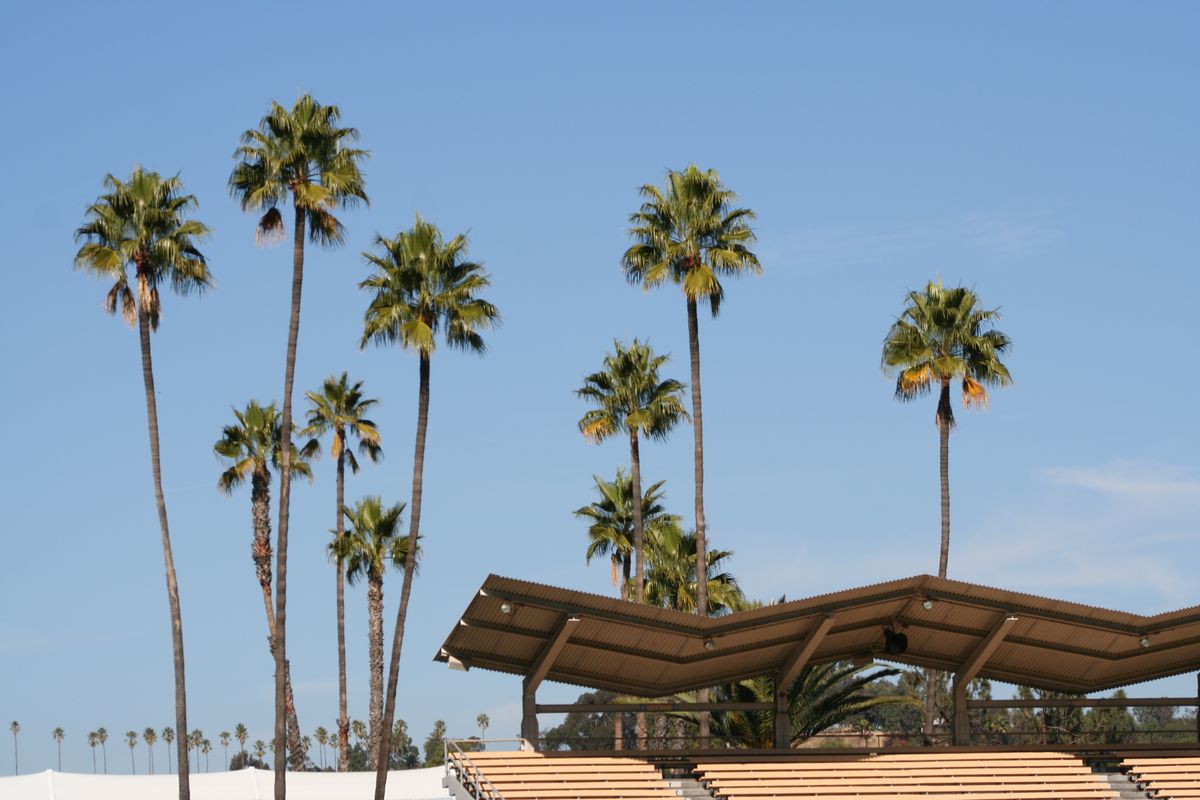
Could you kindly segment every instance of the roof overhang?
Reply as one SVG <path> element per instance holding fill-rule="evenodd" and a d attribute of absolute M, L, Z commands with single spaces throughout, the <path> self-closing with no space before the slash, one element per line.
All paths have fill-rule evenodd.
<path fill-rule="evenodd" d="M 1200 606 L 1149 617 L 929 576 L 917 576 L 711 618 L 604 597 L 588 593 L 491 575 L 485 580 L 434 660 L 525 676 L 536 670 L 546 680 L 652 698 L 786 670 L 801 654 L 807 664 L 873 658 L 1055 691 L 1094 692 L 1200 669 Z M 902 653 L 885 653 L 884 628 L 905 634 L 908 648 Z M 562 638 L 563 624 L 572 618 L 569 637 Z M 548 664 L 545 655 L 557 638 L 553 657 Z"/>

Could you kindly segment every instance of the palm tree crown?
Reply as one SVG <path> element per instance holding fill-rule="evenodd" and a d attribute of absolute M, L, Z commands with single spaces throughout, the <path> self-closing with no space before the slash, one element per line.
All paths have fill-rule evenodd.
<path fill-rule="evenodd" d="M 683 533 L 676 527 L 664 528 L 659 534 L 647 536 L 647 559 L 649 563 L 646 579 L 646 603 L 696 614 L 698 595 L 696 564 L 696 536 L 694 532 Z M 707 571 L 706 590 L 707 616 L 716 616 L 731 612 L 743 602 L 743 595 L 735 577 L 730 573 L 722 570 L 724 563 L 733 555 L 732 551 L 708 549 L 706 553 Z"/>
<path fill-rule="evenodd" d="M 120 308 L 123 319 L 131 326 L 136 322 L 139 308 L 145 313 L 152 329 L 157 329 L 161 314 L 158 286 L 166 282 L 181 295 L 207 288 L 213 283 L 205 259 L 195 243 L 209 233 L 209 228 L 196 220 L 184 219 L 183 215 L 197 202 L 194 196 L 182 193 L 182 183 L 177 176 L 164 178 L 157 173 L 137 166 L 126 182 L 110 174 L 104 180 L 105 192 L 87 210 L 88 219 L 76 232 L 76 238 L 83 242 L 76 255 L 76 266 L 113 282 L 104 302 L 104 310 L 114 314 Z M 136 271 L 137 295 L 130 289 L 128 269 Z"/>
<path fill-rule="evenodd" d="M 602 370 L 588 375 L 576 395 L 598 406 L 584 414 L 579 423 L 580 432 L 591 441 L 600 442 L 618 433 L 632 432 L 655 439 L 665 438 L 676 424 L 689 418 L 682 401 L 684 385 L 675 379 L 660 379 L 659 370 L 671 359 L 666 355 L 656 355 L 651 348 L 635 339 L 628 348 L 618 341 L 614 341 L 614 353 L 605 356 Z"/>
<path fill-rule="evenodd" d="M 376 463 L 382 456 L 379 432 L 374 422 L 365 417 L 365 413 L 378 404 L 378 399 L 363 398 L 362 381 L 349 384 L 348 373 L 344 372 L 339 376 L 330 376 L 323 382 L 320 392 L 305 392 L 311 404 L 307 416 L 307 425 L 300 434 L 312 437 L 303 449 L 306 455 L 320 454 L 319 437 L 332 433 L 333 440 L 330 446 L 331 456 L 336 459 L 343 454 L 352 471 L 358 473 L 359 465 L 352 450 L 346 446 L 346 436 L 351 435 L 358 439 L 360 453 Z"/>
<path fill-rule="evenodd" d="M 619 466 L 614 481 L 607 481 L 598 476 L 593 476 L 599 499 L 576 510 L 574 515 L 589 521 L 586 557 L 588 564 L 593 558 L 609 556 L 613 585 L 620 587 L 622 597 L 627 599 L 631 574 L 631 560 L 634 549 L 633 542 L 632 481 Z M 681 517 L 666 512 L 662 504 L 664 480 L 650 485 L 642 495 L 642 515 L 644 531 L 647 536 L 660 537 L 678 526 Z M 623 573 L 623 581 L 618 576 L 619 572 Z"/>
<path fill-rule="evenodd" d="M 883 345 L 882 364 L 884 368 L 897 374 L 896 398 L 907 401 L 928 394 L 936 386 L 948 387 L 951 381 L 961 379 L 962 402 L 968 407 L 985 407 L 988 400 L 985 385 L 1004 387 L 1011 383 L 1011 375 L 1001 359 L 1011 346 L 1009 337 L 991 326 L 1000 316 L 998 310 L 980 309 L 977 294 L 964 287 L 945 288 L 940 282 L 930 281 L 924 291 L 909 291 L 905 309 L 889 330 Z M 952 428 L 955 422 L 948 391 L 939 403 L 937 419 Z"/>
<path fill-rule="evenodd" d="M 385 508 L 380 496 L 367 496 L 356 503 L 353 508 L 344 506 L 343 512 L 350 527 L 345 537 L 330 543 L 331 554 L 342 558 L 346 566 L 347 578 L 353 586 L 361 578 L 381 579 L 390 565 L 401 569 L 407 560 L 408 548 L 407 538 L 400 535 L 401 518 L 407 504 L 402 502 Z"/>
<path fill-rule="evenodd" d="M 382 253 L 363 252 L 363 256 L 376 271 L 359 285 L 375 293 L 365 315 L 362 343 L 399 344 L 404 348 L 430 355 L 436 348 L 436 337 L 440 330 L 450 346 L 481 353 L 487 348 L 479 331 L 499 323 L 499 313 L 491 303 L 478 297 L 478 293 L 491 284 L 482 264 L 465 260 L 469 241 L 462 233 L 447 242 L 436 225 L 425 221 L 417 214 L 413 227 L 391 239 L 377 236 L 375 241 Z"/>
<path fill-rule="evenodd" d="M 244 210 L 263 212 L 257 227 L 261 239 L 273 240 L 283 235 L 284 222 L 278 207 L 291 195 L 296 209 L 307 223 L 310 240 L 322 244 L 341 244 L 345 230 L 333 213 L 334 209 L 367 201 L 360 162 L 369 156 L 368 151 L 347 146 L 359 138 L 357 129 L 337 126 L 341 116 L 338 106 L 321 104 L 305 93 L 290 110 L 273 101 L 270 110 L 261 120 L 258 128 L 245 131 L 234 157 L 239 160 L 229 179 L 229 188 Z"/>
<path fill-rule="evenodd" d="M 218 478 L 218 488 L 228 495 L 249 477 L 257 475 L 269 478 L 269 467 L 279 468 L 281 452 L 281 421 L 274 402 L 265 406 L 251 399 L 244 410 L 232 409 L 237 424 L 224 426 L 221 437 L 214 446 L 214 453 L 231 464 Z M 293 472 L 311 479 L 311 468 L 293 443 L 291 455 Z"/>

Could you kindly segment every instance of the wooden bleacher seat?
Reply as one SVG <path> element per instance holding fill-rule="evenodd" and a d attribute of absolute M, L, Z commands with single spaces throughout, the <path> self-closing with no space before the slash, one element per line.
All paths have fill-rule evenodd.
<path fill-rule="evenodd" d="M 1200 757 L 1192 756 L 1145 754 L 1127 754 L 1118 765 L 1142 788 L 1160 797 L 1168 797 L 1174 800 L 1189 800 L 1200 797 Z"/>
<path fill-rule="evenodd" d="M 472 778 L 487 782 L 507 800 L 669 800 L 679 797 L 656 768 L 646 760 L 630 757 L 590 757 L 554 756 L 533 752 L 486 752 L 451 755 L 451 767 L 465 785 Z"/>

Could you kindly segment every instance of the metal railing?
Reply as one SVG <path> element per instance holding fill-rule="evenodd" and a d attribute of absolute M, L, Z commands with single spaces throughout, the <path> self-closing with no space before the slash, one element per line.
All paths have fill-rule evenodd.
<path fill-rule="evenodd" d="M 521 751 L 534 749 L 524 738 L 512 738 L 482 739 L 475 738 L 467 739 L 443 739 L 444 751 L 444 764 L 446 777 L 450 779 L 452 770 L 455 778 L 476 800 L 504 800 L 504 796 L 494 785 L 468 755 L 471 751 L 462 749 L 459 742 L 474 745 L 485 745 L 491 743 L 519 743 Z"/>

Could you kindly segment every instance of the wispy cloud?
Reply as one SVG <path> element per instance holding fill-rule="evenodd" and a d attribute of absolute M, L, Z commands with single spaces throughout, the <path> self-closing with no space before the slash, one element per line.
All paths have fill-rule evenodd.
<path fill-rule="evenodd" d="M 929 253 L 965 252 L 1010 260 L 1024 258 L 1042 251 L 1059 237 L 1059 232 L 1049 217 L 1030 213 L 1026 214 L 973 212 L 958 217 L 903 223 L 862 224 L 817 228 L 802 228 L 769 244 L 764 254 L 774 260 L 791 260 L 808 267 L 864 265 L 884 266 Z"/>
<path fill-rule="evenodd" d="M 1196 478 L 1177 468 L 1166 467 L 1145 462 L 1124 460 L 1094 467 L 1054 467 L 1043 470 L 1043 475 L 1051 482 L 1060 485 L 1084 489 L 1119 498 L 1163 500 L 1168 498 L 1191 499 L 1200 497 L 1200 478 Z"/>

